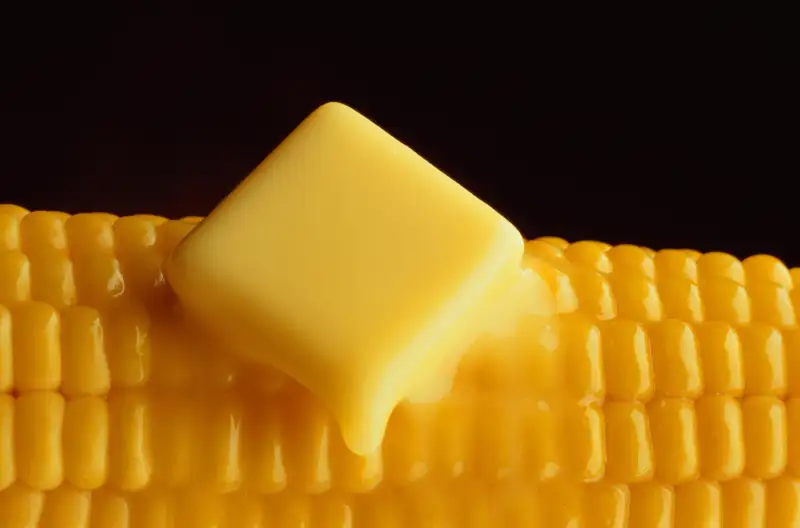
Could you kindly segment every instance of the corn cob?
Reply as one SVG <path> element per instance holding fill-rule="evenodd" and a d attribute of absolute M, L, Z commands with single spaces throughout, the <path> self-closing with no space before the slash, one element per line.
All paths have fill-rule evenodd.
<path fill-rule="evenodd" d="M 362 458 L 346 450 L 329 415 L 303 390 L 279 374 L 237 363 L 199 338 L 171 309 L 174 301 L 160 271 L 165 256 L 199 219 L 168 220 L 151 216 L 73 215 L 0 206 L 0 527 L 352 527 L 428 526 L 613 527 L 794 527 L 800 524 L 800 339 L 796 313 L 800 300 L 800 273 L 763 254 L 740 261 L 726 254 L 620 246 L 544 238 L 527 243 L 527 263 L 552 285 L 560 310 L 556 320 L 526 319 L 513 338 L 481 340 L 462 361 L 452 391 L 439 403 L 403 403 L 392 416 L 382 450 Z"/>

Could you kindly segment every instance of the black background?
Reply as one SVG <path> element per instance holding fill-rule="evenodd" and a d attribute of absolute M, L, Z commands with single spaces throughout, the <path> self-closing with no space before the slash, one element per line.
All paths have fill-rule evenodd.
<path fill-rule="evenodd" d="M 606 27 L 505 32 L 501 26 L 466 31 L 457 38 L 442 31 L 423 39 L 404 26 L 400 36 L 386 43 L 337 35 L 317 45 L 305 35 L 281 40 L 264 38 L 281 22 L 232 15 L 202 14 L 182 7 L 143 17 L 91 11 L 83 24 L 63 23 L 54 15 L 14 33 L 5 49 L 2 108 L 4 164 L 0 202 L 72 212 L 105 210 L 119 214 L 150 212 L 169 216 L 204 215 L 314 108 L 328 100 L 339 100 L 361 111 L 510 218 L 529 237 L 551 234 L 567 238 L 728 251 L 742 257 L 765 251 L 800 265 L 798 193 L 793 186 L 798 175 L 797 64 L 784 30 L 759 28 L 746 17 L 716 16 L 651 36 L 649 26 L 624 35 Z"/>

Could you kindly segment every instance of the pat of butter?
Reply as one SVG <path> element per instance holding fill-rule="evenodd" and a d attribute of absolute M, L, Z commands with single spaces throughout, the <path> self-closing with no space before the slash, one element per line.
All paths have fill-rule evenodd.
<path fill-rule="evenodd" d="M 484 330 L 483 320 L 520 280 L 524 241 L 515 227 L 490 207 L 356 111 L 336 102 L 318 108 L 177 247 L 167 264 L 167 278 L 187 309 L 203 316 L 206 323 L 227 334 L 234 348 L 249 358 L 276 367 L 297 380 L 329 406 L 350 449 L 359 454 L 370 453 L 380 445 L 389 416 L 396 405 L 447 364 Z"/>

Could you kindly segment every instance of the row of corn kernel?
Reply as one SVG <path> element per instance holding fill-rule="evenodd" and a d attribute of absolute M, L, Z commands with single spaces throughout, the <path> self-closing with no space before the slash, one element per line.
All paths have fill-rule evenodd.
<path fill-rule="evenodd" d="M 467 394 L 453 394 L 438 404 L 403 404 L 391 419 L 382 450 L 368 457 L 355 456 L 345 447 L 329 414 L 300 390 L 265 399 L 232 390 L 162 391 L 150 389 L 114 391 L 107 397 L 64 398 L 61 394 L 49 391 L 30 392 L 17 397 L 0 394 L 0 490 L 18 481 L 36 490 L 50 490 L 66 482 L 81 489 L 95 489 L 104 486 L 119 490 L 138 490 L 154 485 L 179 488 L 201 484 L 220 493 L 242 488 L 259 493 L 275 493 L 287 488 L 309 494 L 330 491 L 366 492 L 381 484 L 404 485 L 431 476 L 446 479 L 470 472 L 493 482 L 521 471 L 550 477 L 556 469 L 553 451 L 559 431 L 553 423 L 543 434 L 548 411 L 519 398 L 471 397 Z M 480 434 L 488 429 L 496 431 L 492 437 Z"/>
<path fill-rule="evenodd" d="M 748 285 L 766 282 L 791 290 L 794 284 L 793 277 L 800 273 L 800 268 L 791 271 L 778 259 L 770 255 L 754 255 L 740 261 L 732 255 L 720 252 L 701 253 L 691 250 L 671 249 L 656 251 L 627 244 L 613 246 L 602 242 L 582 241 L 570 244 L 563 240 L 552 237 L 544 237 L 526 242 L 527 253 L 545 258 L 562 258 L 577 265 L 592 269 L 606 275 L 615 273 L 641 275 L 656 281 L 665 278 L 684 278 L 698 285 L 702 280 L 726 278 L 742 285 Z"/>
<path fill-rule="evenodd" d="M 741 323 L 755 321 L 781 326 L 795 326 L 800 292 L 793 296 L 794 304 L 787 301 L 793 282 L 792 273 L 774 257 L 759 255 L 740 261 L 729 255 L 718 253 L 699 254 L 678 250 L 666 250 L 656 253 L 635 246 L 623 245 L 613 247 L 597 242 L 580 242 L 568 245 L 564 241 L 547 238 L 528 242 L 528 254 L 557 262 L 548 273 L 558 275 L 565 292 L 561 292 L 562 308 L 580 302 L 581 308 L 605 319 L 618 315 L 640 321 L 676 318 L 689 321 L 718 320 Z M 17 206 L 0 206 L 0 304 L 39 299 L 60 308 L 78 303 L 98 307 L 118 297 L 148 298 L 165 292 L 161 263 L 172 247 L 188 233 L 199 218 L 171 221 L 151 216 L 116 217 L 105 214 L 82 214 L 71 216 L 61 213 L 38 211 L 30 213 Z"/>
<path fill-rule="evenodd" d="M 702 478 L 725 480 L 741 476 L 768 479 L 787 473 L 800 478 L 800 397 L 783 401 L 774 397 L 703 396 L 697 400 L 658 398 L 648 403 L 630 402 L 590 403 L 536 400 L 514 396 L 455 392 L 437 404 L 402 404 L 391 418 L 381 452 L 362 458 L 347 451 L 328 413 L 298 392 L 264 400 L 233 391 L 113 391 L 108 398 L 87 397 L 65 400 L 61 394 L 42 390 L 16 397 L 0 395 L 0 490 L 18 481 L 37 490 L 50 490 L 66 482 L 85 490 L 105 486 L 119 490 L 140 490 L 152 485 L 179 488 L 201 484 L 220 493 L 240 489 L 272 494 L 287 488 L 311 494 L 329 491 L 367 492 L 378 485 L 403 486 L 428 478 L 447 480 L 471 474 L 491 483 L 519 476 L 542 482 L 563 474 L 576 481 L 593 482 L 606 478 L 623 483 L 655 481 L 675 485 Z"/>
<path fill-rule="evenodd" d="M 0 492 L 0 525 L 6 528 L 108 528 L 124 526 L 131 528 L 277 528 L 301 526 L 311 528 L 399 528 L 407 526 L 450 528 L 501 526 L 516 528 L 568 528 L 579 526 L 586 528 L 792 528 L 800 525 L 800 481 L 783 477 L 766 481 L 743 478 L 722 483 L 699 481 L 674 487 L 654 483 L 629 486 L 603 483 L 573 487 L 556 482 L 534 487 L 519 483 L 506 487 L 487 487 L 470 482 L 457 482 L 445 487 L 427 484 L 399 492 L 378 492 L 356 496 L 333 494 L 310 496 L 282 493 L 267 497 L 242 493 L 224 494 L 196 492 L 173 494 L 160 490 L 122 495 L 106 491 L 82 492 L 66 486 L 43 494 L 18 485 Z"/>
<path fill-rule="evenodd" d="M 507 338 L 483 340 L 464 356 L 456 380 L 456 387 L 467 386 L 496 391 L 527 391 L 544 395 L 564 386 L 578 399 L 625 401 L 635 400 L 646 401 L 655 396 L 695 398 L 703 394 L 719 394 L 757 396 L 800 397 L 800 328 L 781 329 L 761 323 L 733 324 L 722 322 L 703 322 L 694 324 L 672 319 L 643 324 L 623 319 L 600 321 L 577 313 L 560 315 L 556 327 L 532 324 L 529 329 L 523 322 L 515 335 Z M 556 339 L 551 339 L 550 332 L 557 332 Z"/>
<path fill-rule="evenodd" d="M 112 215 L 96 213 L 70 216 L 64 213 L 40 211 L 30 212 L 16 206 L 0 205 L 0 303 L 5 304 L 32 300 L 46 302 L 60 309 L 77 304 L 98 307 L 118 298 L 150 299 L 164 291 L 164 281 L 160 265 L 171 250 L 192 228 L 200 219 L 194 218 L 171 221 L 155 216 L 135 216 L 118 218 Z"/>
<path fill-rule="evenodd" d="M 604 273 L 582 262 L 574 263 L 563 257 L 546 256 L 541 247 L 560 251 L 549 244 L 538 241 L 538 245 L 528 246 L 527 263 L 543 276 L 555 291 L 559 311 L 563 313 L 577 310 L 604 319 L 622 317 L 642 322 L 673 318 L 693 322 L 709 320 L 737 323 L 760 322 L 782 327 L 791 327 L 797 324 L 796 312 L 800 302 L 800 289 L 790 289 L 793 282 L 790 273 L 778 262 L 776 269 L 786 271 L 785 275 L 777 271 L 770 273 L 762 270 L 765 256 L 753 257 L 753 279 L 749 281 L 734 279 L 737 274 L 710 265 L 708 272 L 698 281 L 677 262 L 664 267 L 664 272 L 654 278 L 649 274 L 631 271 L 631 267 L 623 268 L 618 272 Z M 673 250 L 664 250 L 655 255 L 675 255 L 687 262 L 695 262 L 689 257 Z M 707 254 L 711 261 L 721 254 Z"/>
<path fill-rule="evenodd" d="M 265 369 L 241 369 L 238 362 L 215 352 L 196 335 L 181 329 L 179 324 L 163 313 L 151 321 L 151 313 L 143 305 L 134 303 L 120 304 L 102 311 L 84 306 L 72 306 L 60 312 L 52 305 L 40 302 L 25 302 L 6 307 L 0 304 L 0 393 L 15 391 L 60 390 L 67 397 L 105 394 L 113 388 L 132 388 L 150 385 L 161 387 L 204 387 L 233 386 L 238 380 L 263 387 L 270 392 L 281 386 L 284 377 Z"/>
<path fill-rule="evenodd" d="M 800 328 L 782 330 L 760 323 L 739 325 L 713 321 L 694 325 L 671 319 L 645 325 L 621 319 L 596 322 L 578 314 L 562 316 L 559 321 L 560 338 L 551 336 L 553 327 L 522 324 L 517 334 L 509 338 L 482 342 L 467 355 L 461 367 L 461 384 L 484 385 L 496 389 L 513 386 L 533 389 L 562 382 L 558 372 L 566 371 L 566 383 L 581 397 L 646 400 L 654 394 L 690 398 L 705 394 L 800 396 Z M 20 303 L 9 309 L 0 305 L 0 392 L 44 390 L 61 390 L 66 396 L 101 395 L 112 389 L 150 385 L 173 387 L 210 386 L 235 386 L 243 375 L 251 381 L 265 372 L 244 372 L 239 363 L 217 354 L 164 315 L 152 324 L 146 308 L 130 304 L 103 311 L 77 305 L 61 312 L 46 303 Z M 272 372 L 265 383 L 280 387 L 282 377 Z"/>

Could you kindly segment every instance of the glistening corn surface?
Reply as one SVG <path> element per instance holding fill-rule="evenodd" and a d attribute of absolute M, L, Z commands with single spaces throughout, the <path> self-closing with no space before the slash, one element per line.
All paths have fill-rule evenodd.
<path fill-rule="evenodd" d="M 172 311 L 174 300 L 161 275 L 162 260 L 199 219 L 172 221 L 152 216 L 68 215 L 0 205 L 0 527 L 387 527 L 391 526 L 650 527 L 792 527 L 800 525 L 800 339 L 796 311 L 800 306 L 800 273 L 765 255 L 739 261 L 729 255 L 678 250 L 652 251 L 645 248 L 546 238 L 527 243 L 528 264 L 544 276 L 556 292 L 560 315 L 552 320 L 526 319 L 513 338 L 478 342 L 463 360 L 452 392 L 438 404 L 402 404 L 392 417 L 382 449 L 371 457 L 355 457 L 344 447 L 331 417 L 303 390 L 277 373 L 240 364 L 214 349 Z"/>

